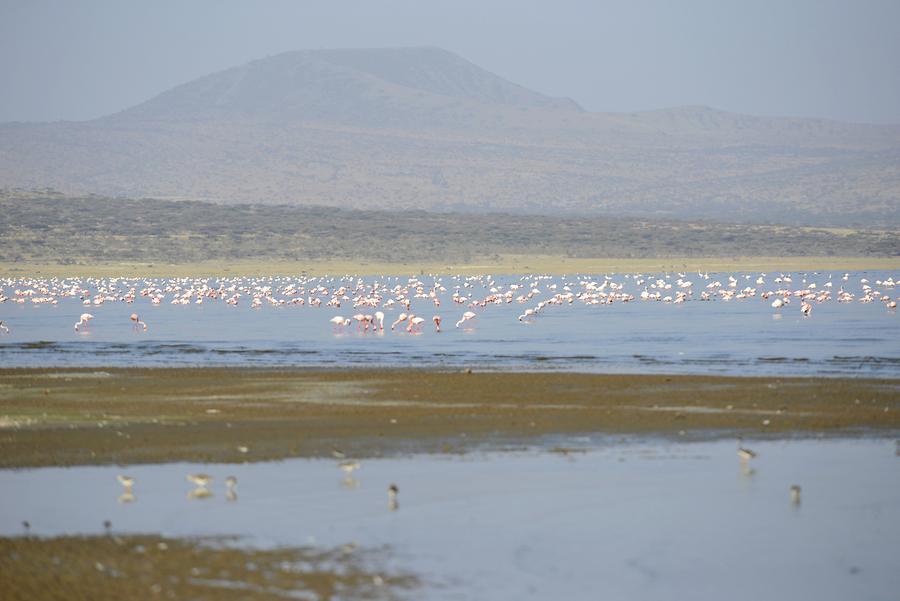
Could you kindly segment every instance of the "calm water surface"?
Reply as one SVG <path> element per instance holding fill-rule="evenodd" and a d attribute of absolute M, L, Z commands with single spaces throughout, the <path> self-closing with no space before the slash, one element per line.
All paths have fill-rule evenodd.
<path fill-rule="evenodd" d="M 628 373 L 702 373 L 900 377 L 900 327 L 896 313 L 879 300 L 861 304 L 865 286 L 896 299 L 893 274 L 882 272 L 830 273 L 792 274 L 792 283 L 775 283 L 776 274 L 765 274 L 765 284 L 755 284 L 760 274 L 735 274 L 735 292 L 752 286 L 758 294 L 743 299 L 696 301 L 709 284 L 719 280 L 727 290 L 731 274 L 685 275 L 693 283 L 691 299 L 681 304 L 640 300 L 640 293 L 658 279 L 674 286 L 661 294 L 675 296 L 677 274 L 654 274 L 637 277 L 617 275 L 568 276 L 540 279 L 515 276 L 476 279 L 419 277 L 426 294 L 437 281 L 446 289 L 437 295 L 443 303 L 438 309 L 429 298 L 412 298 L 411 312 L 426 318 L 422 333 L 409 335 L 405 330 L 361 333 L 354 325 L 338 333 L 327 320 L 336 315 L 348 316 L 384 310 L 389 325 L 403 309 L 398 306 L 357 308 L 345 300 L 340 308 L 291 305 L 250 307 L 251 294 L 244 294 L 236 307 L 208 298 L 201 304 L 171 305 L 172 292 L 158 306 L 138 295 L 132 304 L 117 300 L 86 308 L 79 297 L 58 297 L 58 304 L 0 302 L 0 319 L 10 327 L 10 334 L 0 334 L 0 364 L 7 366 L 185 366 L 218 365 L 337 367 L 356 366 L 477 367 L 487 369 L 533 369 Z M 590 306 L 579 300 L 545 307 L 534 320 L 518 321 L 517 316 L 569 288 L 575 295 L 585 290 L 586 282 L 602 283 L 608 279 L 637 300 Z M 811 317 L 801 316 L 799 298 L 778 311 L 759 296 L 767 290 L 804 288 L 832 292 L 831 300 L 815 304 Z M 340 285 L 354 286 L 358 279 L 257 279 L 226 280 L 223 285 L 253 287 L 272 286 L 274 299 L 289 300 L 282 292 L 289 282 L 309 289 L 321 285 L 332 291 Z M 478 316 L 458 329 L 453 326 L 471 302 L 508 291 L 517 284 L 516 297 L 536 288 L 540 291 L 524 303 L 512 302 L 473 308 Z M 120 298 L 130 288 L 165 287 L 165 280 L 119 280 L 114 295 Z M 7 281 L 1 290 L 12 300 L 16 290 L 39 288 L 27 282 Z M 89 332 L 74 332 L 73 325 L 86 310 L 95 316 Z M 134 331 L 128 318 L 135 311 L 150 325 L 146 332 Z M 204 284 L 215 287 L 222 282 L 211 280 L 180 281 L 181 291 Z M 409 285 L 410 278 L 377 278 L 389 287 Z M 852 302 L 838 303 L 834 298 L 842 287 L 856 296 Z M 110 285 L 108 280 L 81 283 L 96 296 L 97 287 Z M 434 333 L 431 316 L 442 315 L 444 332 Z M 458 290 L 468 301 L 454 304 L 451 295 Z M 366 288 L 376 279 L 364 277 Z M 876 285 L 884 279 L 893 285 Z"/>
<path fill-rule="evenodd" d="M 334 546 L 355 542 L 363 547 L 388 546 L 394 567 L 419 573 L 427 587 L 410 595 L 417 599 L 680 599 L 707 600 L 809 599 L 828 600 L 896 599 L 900 584 L 900 462 L 893 439 L 746 441 L 759 454 L 748 471 L 740 466 L 733 441 L 677 443 L 660 440 L 622 440 L 596 437 L 565 441 L 585 451 L 567 456 L 549 452 L 550 446 L 517 452 L 472 454 L 463 457 L 421 456 L 363 461 L 350 487 L 335 461 L 303 460 L 237 465 L 157 465 L 0 470 L 0 535 L 21 535 L 21 520 L 28 519 L 35 535 L 103 534 L 102 521 L 109 519 L 117 533 L 159 533 L 172 536 L 240 535 L 245 546 Z M 211 499 L 188 499 L 187 472 L 206 471 L 214 476 Z M 125 471 L 136 478 L 134 503 L 120 503 L 116 474 Z M 388 509 L 386 489 L 391 482 L 400 486 L 398 510 Z M 238 476 L 237 500 L 225 499 L 225 476 Z M 789 489 L 794 483 L 802 486 L 801 504 L 791 503 Z"/>

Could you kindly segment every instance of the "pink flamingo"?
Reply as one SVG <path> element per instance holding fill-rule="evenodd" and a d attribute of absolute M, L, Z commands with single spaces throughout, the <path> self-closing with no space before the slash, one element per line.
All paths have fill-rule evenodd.
<path fill-rule="evenodd" d="M 394 330 L 396 325 L 397 325 L 402 322 L 407 320 L 409 316 L 405 313 L 400 313 L 397 320 L 392 323 L 391 326 L 391 330 Z"/>
<path fill-rule="evenodd" d="M 363 322 L 366 321 L 366 316 L 363 314 L 359 313 L 354 315 L 353 314 L 353 319 L 357 321 L 357 328 L 358 330 L 362 328 Z"/>
<path fill-rule="evenodd" d="M 380 331 L 384 331 L 384 318 L 385 316 L 383 312 L 378 311 L 374 314 L 377 327 Z M 375 327 L 373 324 L 373 331 Z"/>
<path fill-rule="evenodd" d="M 804 317 L 808 317 L 811 313 L 813 306 L 809 303 L 805 301 L 801 303 L 801 311 Z"/>
<path fill-rule="evenodd" d="M 407 332 L 419 331 L 421 324 L 425 322 L 424 318 L 414 316 L 409 319 L 410 322 L 407 328 Z"/>
<path fill-rule="evenodd" d="M 432 317 L 432 320 L 435 326 L 435 331 L 439 333 L 440 331 L 441 333 L 440 325 L 441 321 L 441 317 L 437 315 L 436 315 Z"/>
<path fill-rule="evenodd" d="M 470 311 L 466 311 L 463 315 L 461 319 L 456 323 L 456 327 L 459 328 L 461 324 L 476 317 L 475 313 Z"/>
<path fill-rule="evenodd" d="M 146 323 L 140 320 L 138 314 L 132 313 L 130 317 L 131 321 L 134 322 L 134 328 L 136 329 L 142 327 L 144 331 L 147 331 L 148 327 Z"/>
<path fill-rule="evenodd" d="M 87 329 L 89 328 L 89 321 L 95 317 L 91 314 L 85 313 L 81 315 L 79 320 L 74 326 L 75 331 L 79 331 L 80 327 Z"/>

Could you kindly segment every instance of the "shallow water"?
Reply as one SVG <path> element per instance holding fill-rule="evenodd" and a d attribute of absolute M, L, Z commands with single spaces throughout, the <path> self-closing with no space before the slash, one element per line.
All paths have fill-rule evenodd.
<path fill-rule="evenodd" d="M 858 296 L 853 302 L 839 303 L 833 299 L 816 305 L 810 318 L 801 317 L 798 299 L 779 311 L 758 296 L 734 300 L 690 301 L 680 304 L 639 300 L 640 291 L 657 278 L 674 284 L 675 274 L 646 275 L 644 286 L 625 276 L 609 276 L 637 300 L 589 306 L 579 301 L 548 306 L 534 320 L 517 321 L 518 314 L 570 286 L 573 292 L 582 291 L 584 281 L 604 282 L 603 276 L 523 280 L 520 276 L 478 280 L 444 277 L 440 309 L 424 298 L 413 299 L 411 311 L 427 319 L 421 334 L 410 334 L 402 329 L 375 334 L 358 331 L 355 325 L 337 333 L 328 321 L 332 316 L 375 312 L 375 308 L 358 309 L 347 302 L 340 308 L 264 304 L 253 310 L 246 294 L 236 307 L 209 298 L 202 304 L 170 305 L 171 293 L 160 306 L 139 295 L 133 304 L 117 301 L 84 308 L 78 298 L 60 298 L 58 305 L 0 302 L 0 317 L 12 330 L 0 336 L 0 366 L 189 366 L 212 365 L 342 367 L 353 366 L 479 367 L 485 369 L 536 369 L 620 373 L 664 373 L 758 375 L 802 375 L 900 377 L 900 330 L 897 315 L 882 302 L 859 303 L 864 277 L 877 290 L 896 298 L 894 286 L 877 287 L 875 281 L 893 277 L 886 272 L 855 272 L 844 282 L 840 274 L 793 274 L 793 284 L 775 284 L 769 273 L 763 286 L 754 284 L 759 274 L 736 274 L 737 290 L 751 285 L 761 292 L 787 286 L 796 289 L 815 282 L 819 292 L 831 281 L 834 295 L 842 287 Z M 526 303 L 493 304 L 475 310 L 478 316 L 457 330 L 453 324 L 468 307 L 450 300 L 456 287 L 476 301 L 485 297 L 492 285 L 502 291 L 524 280 L 542 291 Z M 695 300 L 709 282 L 720 281 L 727 287 L 729 274 L 710 274 L 710 280 L 701 280 L 693 273 Z M 75 332 L 72 325 L 85 310 L 96 316 L 88 332 Z M 268 284 L 278 291 L 289 279 L 228 280 L 249 286 Z M 117 283 L 120 296 L 130 286 L 162 285 L 160 280 L 131 280 Z M 150 325 L 146 332 L 133 330 L 128 316 L 135 311 Z M 434 332 L 429 318 L 436 314 L 443 316 L 443 333 Z M 334 288 L 336 279 L 304 280 L 308 287 L 321 284 Z M 22 281 L 6 284 L 4 293 L 14 299 L 14 288 L 27 288 Z M 389 286 L 407 283 L 408 278 L 379 278 Z M 384 309 L 388 325 L 402 309 Z M 436 279 L 422 276 L 426 292 Z"/>
<path fill-rule="evenodd" d="M 656 440 L 623 440 L 598 437 L 565 441 L 586 450 L 568 456 L 541 448 L 509 453 L 476 453 L 461 457 L 425 456 L 363 461 L 354 486 L 347 486 L 336 461 L 303 460 L 237 465 L 157 465 L 0 470 L 0 535 L 21 534 L 21 520 L 28 519 L 35 535 L 103 533 L 102 521 L 109 519 L 117 533 L 148 532 L 174 536 L 241 535 L 246 545 L 332 546 L 355 542 L 364 547 L 389 546 L 395 566 L 424 576 L 427 588 L 412 596 L 425 599 L 586 599 L 609 598 L 672 599 L 895 599 L 900 586 L 900 462 L 893 439 L 746 441 L 758 454 L 749 472 L 741 467 L 732 441 L 679 443 Z M 205 471 L 215 476 L 212 498 L 189 500 L 185 473 Z M 134 503 L 120 503 L 116 474 L 124 472 L 137 478 Z M 233 474 L 239 479 L 236 501 L 226 500 L 224 478 Z M 389 510 L 386 489 L 391 482 L 400 486 L 398 510 Z M 790 501 L 789 486 L 802 485 L 800 505 Z"/>

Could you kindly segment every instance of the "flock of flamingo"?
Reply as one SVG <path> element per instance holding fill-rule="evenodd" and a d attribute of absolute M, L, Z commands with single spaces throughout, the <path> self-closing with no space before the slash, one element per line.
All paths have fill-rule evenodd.
<path fill-rule="evenodd" d="M 548 308 L 578 304 L 594 306 L 636 301 L 678 305 L 687 302 L 736 302 L 761 299 L 777 312 L 784 310 L 793 302 L 798 302 L 802 316 L 809 317 L 817 303 L 882 303 L 889 311 L 896 308 L 898 300 L 890 295 L 900 281 L 890 277 L 872 282 L 861 276 L 858 289 L 851 291 L 850 274 L 837 275 L 815 273 L 785 274 L 713 274 L 699 272 L 691 279 L 684 273 L 572 276 L 526 275 L 502 282 L 490 275 L 474 276 L 429 276 L 427 283 L 420 278 L 381 277 L 369 281 L 357 276 L 331 277 L 196 278 L 145 279 L 141 278 L 51 278 L 0 279 L 0 306 L 5 303 L 56 305 L 61 299 L 77 299 L 86 307 L 98 308 L 106 303 L 133 303 L 146 298 L 153 307 L 161 304 L 182 305 L 221 302 L 234 307 L 246 302 L 251 309 L 273 306 L 303 306 L 336 310 L 348 306 L 358 311 L 350 317 L 335 315 L 328 319 L 336 333 L 355 323 L 358 331 L 385 331 L 385 311 L 402 310 L 389 326 L 392 331 L 399 327 L 410 333 L 420 333 L 429 320 L 437 333 L 441 331 L 442 316 L 435 314 L 428 318 L 411 312 L 412 302 L 431 304 L 437 310 L 446 300 L 465 309 L 454 325 L 458 328 L 476 318 L 479 312 L 495 305 L 519 304 L 525 306 L 517 317 L 519 322 L 536 320 Z M 75 332 L 88 332 L 94 315 L 85 311 L 74 325 Z M 135 312 L 129 316 L 135 331 L 148 331 L 148 325 Z M 0 333 L 8 334 L 11 328 L 0 320 Z"/>

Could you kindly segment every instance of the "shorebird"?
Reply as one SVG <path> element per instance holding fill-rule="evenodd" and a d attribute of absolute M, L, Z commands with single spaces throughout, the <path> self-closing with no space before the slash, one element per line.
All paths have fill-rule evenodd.
<path fill-rule="evenodd" d="M 104 520 L 103 525 L 107 535 L 111 535 L 111 521 L 107 519 L 108 520 Z"/>
<path fill-rule="evenodd" d="M 801 501 L 801 487 L 798 485 L 792 485 L 790 488 L 790 498 L 793 505 L 799 505 Z"/>
<path fill-rule="evenodd" d="M 135 478 L 121 474 L 117 475 L 117 479 L 122 486 L 127 490 L 131 490 L 135 482 Z"/>
<path fill-rule="evenodd" d="M 22 525 L 25 532 L 25 537 L 30 536 L 30 530 L 31 526 L 29 521 L 25 520 L 23 522 L 22 520 Z"/>
<path fill-rule="evenodd" d="M 399 489 L 397 485 L 392 483 L 388 488 L 388 505 L 390 510 L 394 511 L 398 509 L 399 505 L 397 497 L 398 497 Z"/>
<path fill-rule="evenodd" d="M 742 463 L 746 463 L 757 456 L 755 452 L 747 448 L 741 446 L 741 442 L 739 439 L 738 444 L 737 455 Z"/>
<path fill-rule="evenodd" d="M 206 488 L 210 484 L 212 480 L 212 476 L 205 474 L 201 473 L 199 474 L 188 474 L 186 477 L 188 481 L 189 481 L 199 488 Z"/>
<path fill-rule="evenodd" d="M 225 481 L 227 489 L 226 492 L 226 501 L 233 502 L 237 500 L 237 495 L 236 491 L 237 479 L 235 476 L 228 476 Z"/>
<path fill-rule="evenodd" d="M 10 332 L 9 328 L 6 326 L 2 320 L 0 320 L 0 330 L 7 334 Z"/>
<path fill-rule="evenodd" d="M 353 472 L 359 469 L 361 466 L 359 462 L 350 460 L 352 461 L 345 461 L 339 464 L 339 466 L 348 476 L 348 477 L 352 476 Z"/>

